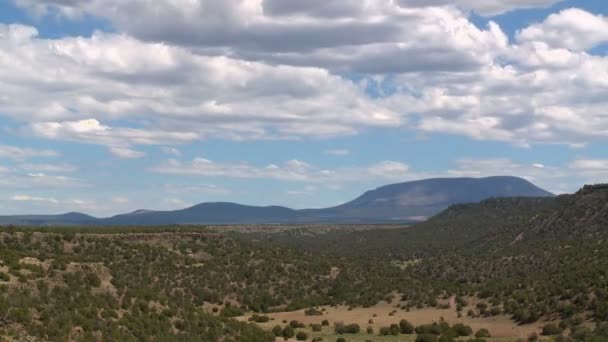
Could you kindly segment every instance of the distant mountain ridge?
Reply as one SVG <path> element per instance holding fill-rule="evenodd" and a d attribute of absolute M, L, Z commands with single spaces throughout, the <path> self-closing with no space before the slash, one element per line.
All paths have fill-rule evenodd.
<path fill-rule="evenodd" d="M 484 178 L 437 178 L 386 185 L 366 192 L 352 201 L 330 208 L 296 210 L 280 206 L 250 206 L 227 202 L 215 202 L 203 203 L 184 209 L 169 211 L 139 210 L 106 218 L 98 218 L 78 213 L 71 213 L 60 215 L 36 215 L 0 216 L 0 224 L 31 225 L 158 225 L 183 224 L 266 224 L 299 223 L 400 223 L 424 220 L 455 204 L 468 203 L 476 203 L 490 198 L 513 197 L 553 197 L 554 195 L 521 178 L 506 176 L 496 176 Z"/>
<path fill-rule="evenodd" d="M 550 197 L 554 195 L 521 178 L 506 176 L 496 176 L 484 178 L 437 178 L 386 185 L 367 192 L 354 200 L 333 208 L 323 209 L 316 211 L 327 215 L 347 219 L 362 219 L 416 221 L 427 218 L 436 214 L 454 204 L 465 203 L 476 203 L 489 198 L 500 197 Z"/>

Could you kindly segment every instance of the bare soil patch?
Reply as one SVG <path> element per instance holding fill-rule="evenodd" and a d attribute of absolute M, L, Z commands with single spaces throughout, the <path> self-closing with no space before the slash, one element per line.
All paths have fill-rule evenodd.
<path fill-rule="evenodd" d="M 327 319 L 332 327 L 337 322 L 342 322 L 347 324 L 358 323 L 363 331 L 369 326 L 373 327 L 376 332 L 381 328 L 396 323 L 403 319 L 410 321 L 413 325 L 419 325 L 437 322 L 443 319 L 451 325 L 461 323 L 471 326 L 474 331 L 484 328 L 489 330 L 493 337 L 525 338 L 534 332 L 539 333 L 546 322 L 538 322 L 526 325 L 519 325 L 511 320 L 508 316 L 500 316 L 476 318 L 464 316 L 459 318 L 454 307 L 447 309 L 428 308 L 420 309 L 413 309 L 409 312 L 402 309 L 395 308 L 395 304 L 383 302 L 369 308 L 355 308 L 351 310 L 346 306 L 330 307 L 320 307 L 319 309 L 326 308 L 322 316 L 306 316 L 303 310 L 288 312 L 282 312 L 267 314 L 275 320 L 260 325 L 265 328 L 270 329 L 277 324 L 281 325 L 284 320 L 288 322 L 295 320 L 303 323 L 307 326 L 311 324 L 318 324 Z M 251 315 L 240 317 L 238 319 L 246 322 Z M 373 324 L 368 323 L 372 320 Z"/>

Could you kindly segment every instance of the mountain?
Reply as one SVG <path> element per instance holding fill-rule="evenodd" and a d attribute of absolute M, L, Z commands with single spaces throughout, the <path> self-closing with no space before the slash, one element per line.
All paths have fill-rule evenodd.
<path fill-rule="evenodd" d="M 476 203 L 485 199 L 503 197 L 552 197 L 552 194 L 521 178 L 504 176 L 482 178 L 437 178 L 387 185 L 367 192 L 354 200 L 336 207 L 305 212 L 319 219 L 358 221 L 418 221 L 423 220 L 438 213 L 451 205 L 461 203 Z"/>
<path fill-rule="evenodd" d="M 490 198 L 513 197 L 552 197 L 552 194 L 521 178 L 504 176 L 482 178 L 437 178 L 387 185 L 367 192 L 352 201 L 330 208 L 296 210 L 279 206 L 271 206 L 261 207 L 222 202 L 204 203 L 180 210 L 166 211 L 139 210 L 131 213 L 98 219 L 82 214 L 75 213 L 53 216 L 8 216 L 0 217 L 0 224 L 39 225 L 158 225 L 181 224 L 254 224 L 307 223 L 367 223 L 410 222 L 421 221 L 440 212 L 452 205 L 462 203 L 475 203 Z"/>
<path fill-rule="evenodd" d="M 547 250 L 548 246 L 559 246 L 564 245 L 572 247 L 587 243 L 592 245 L 603 242 L 602 236 L 608 234 L 608 184 L 606 185 L 586 185 L 576 193 L 544 198 L 494 198 L 475 203 L 453 205 L 444 211 L 428 220 L 411 227 L 409 233 L 424 241 L 435 241 L 436 247 L 463 248 L 473 253 L 479 253 L 520 250 L 522 251 Z"/>
<path fill-rule="evenodd" d="M 7 225 L 11 224 L 16 225 L 49 226 L 51 225 L 55 226 L 72 225 L 85 225 L 94 223 L 97 219 L 96 218 L 82 213 L 71 212 L 66 214 L 56 215 L 27 215 L 5 216 L 0 216 L 0 225 Z"/>
<path fill-rule="evenodd" d="M 172 211 L 157 211 L 139 210 L 129 214 L 118 215 L 113 217 L 98 220 L 95 224 L 108 225 L 154 225 L 177 224 L 193 224 L 202 223 L 211 224 L 234 223 L 248 223 L 252 224 L 261 223 L 276 223 L 294 221 L 297 215 L 297 211 L 286 207 L 274 206 L 262 207 L 241 205 L 233 203 L 218 202 L 216 203 L 203 203 L 184 209 Z"/>

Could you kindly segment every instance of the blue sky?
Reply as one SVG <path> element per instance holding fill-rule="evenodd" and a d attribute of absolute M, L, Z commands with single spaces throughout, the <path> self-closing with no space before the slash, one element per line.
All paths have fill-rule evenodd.
<path fill-rule="evenodd" d="M 103 216 L 140 209 L 173 209 L 207 201 L 230 201 L 258 205 L 282 205 L 298 208 L 323 207 L 345 202 L 379 185 L 431 177 L 511 175 L 523 177 L 554 193 L 573 192 L 585 183 L 608 180 L 608 5 L 605 1 L 509 0 L 498 1 L 438 0 L 431 3 L 416 0 L 352 2 L 329 0 L 168 1 L 104 0 L 7 0 L 0 4 L 0 214 L 81 212 Z"/>

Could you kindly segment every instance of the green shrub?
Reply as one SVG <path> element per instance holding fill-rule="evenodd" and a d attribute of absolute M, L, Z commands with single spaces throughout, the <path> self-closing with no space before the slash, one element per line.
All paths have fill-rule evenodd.
<path fill-rule="evenodd" d="M 491 336 L 490 332 L 486 329 L 485 328 L 481 328 L 475 333 L 475 337 L 480 338 L 484 338 L 491 337 Z"/>
<path fill-rule="evenodd" d="M 541 335 L 547 336 L 554 335 L 559 335 L 562 333 L 562 329 L 557 326 L 558 325 L 552 324 L 547 324 L 543 326 L 542 329 Z"/>
<path fill-rule="evenodd" d="M 229 317 L 236 317 L 241 316 L 245 313 L 244 312 L 242 309 L 235 307 L 229 306 L 225 306 L 220 312 L 221 317 L 222 316 Z"/>
<path fill-rule="evenodd" d="M 92 273 L 87 273 L 85 277 L 85 280 L 88 285 L 92 287 L 99 287 L 101 284 L 101 280 L 96 274 Z"/>
<path fill-rule="evenodd" d="M 294 329 L 290 324 L 283 329 L 282 336 L 287 339 L 294 337 L 295 333 Z"/>
<path fill-rule="evenodd" d="M 438 336 L 433 334 L 419 334 L 416 338 L 415 342 L 438 342 Z"/>
<path fill-rule="evenodd" d="M 343 323 L 336 323 L 334 329 L 336 334 L 356 334 L 360 332 L 360 326 L 357 324 L 350 324 L 346 325 Z"/>
<path fill-rule="evenodd" d="M 305 326 L 305 325 L 297 320 L 292 320 L 291 322 L 290 320 L 289 326 L 290 326 L 295 329 L 300 328 L 304 328 Z"/>
<path fill-rule="evenodd" d="M 427 334 L 440 335 L 441 331 L 438 325 L 436 324 L 424 324 L 426 325 L 421 325 L 416 327 L 415 330 L 416 334 Z"/>
<path fill-rule="evenodd" d="M 253 314 L 249 319 L 249 321 L 259 323 L 263 323 L 268 322 L 270 321 L 270 317 L 263 315 Z"/>
<path fill-rule="evenodd" d="M 453 326 L 453 329 L 457 332 L 458 336 L 469 336 L 473 334 L 473 331 L 471 327 L 463 324 L 462 323 L 458 323 Z"/>
<path fill-rule="evenodd" d="M 315 308 L 310 308 L 306 310 L 304 312 L 306 316 L 319 316 L 323 314 L 323 313 Z"/>
<path fill-rule="evenodd" d="M 308 339 L 308 335 L 304 332 L 303 331 L 299 331 L 296 335 L 296 340 L 301 341 L 306 341 Z"/>
<path fill-rule="evenodd" d="M 413 334 L 414 332 L 414 326 L 408 321 L 404 319 L 402 319 L 399 324 L 400 330 L 402 334 Z"/>
<path fill-rule="evenodd" d="M 272 332 L 276 337 L 282 336 L 283 332 L 283 328 L 279 325 L 277 325 L 273 327 Z"/>

